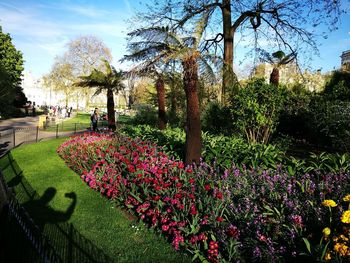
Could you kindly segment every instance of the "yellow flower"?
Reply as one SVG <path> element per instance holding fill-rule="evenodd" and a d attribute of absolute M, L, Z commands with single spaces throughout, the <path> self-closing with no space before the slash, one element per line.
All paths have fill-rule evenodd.
<path fill-rule="evenodd" d="M 330 228 L 326 227 L 327 228 L 324 228 L 322 232 L 323 232 L 324 237 L 328 237 L 329 236 L 331 232 Z"/>
<path fill-rule="evenodd" d="M 327 261 L 331 260 L 331 254 L 328 252 L 327 252 L 324 258 L 325 261 Z"/>
<path fill-rule="evenodd" d="M 335 251 L 341 256 L 346 256 L 347 254 L 348 246 L 347 246 L 344 244 L 340 243 L 336 243 L 334 246 L 334 251 Z"/>
<path fill-rule="evenodd" d="M 339 237 L 344 241 L 348 241 L 349 240 L 346 236 L 345 238 L 345 235 L 341 234 Z"/>
<path fill-rule="evenodd" d="M 323 206 L 330 207 L 336 207 L 337 206 L 336 202 L 330 199 L 326 200 L 325 199 L 322 203 Z"/>
<path fill-rule="evenodd" d="M 348 202 L 350 202 L 350 194 L 346 195 L 343 199 L 343 201 Z"/>
<path fill-rule="evenodd" d="M 350 222 L 350 210 L 348 210 L 344 212 L 341 217 L 341 221 L 344 223 L 349 224 Z"/>

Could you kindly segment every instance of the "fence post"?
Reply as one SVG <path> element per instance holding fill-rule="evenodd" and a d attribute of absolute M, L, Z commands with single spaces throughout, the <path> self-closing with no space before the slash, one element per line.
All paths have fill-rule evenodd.
<path fill-rule="evenodd" d="M 56 140 L 58 137 L 58 132 L 59 124 L 57 124 L 56 127 Z"/>
<path fill-rule="evenodd" d="M 13 128 L 13 146 L 15 147 L 16 146 L 15 141 L 16 137 L 15 139 L 15 128 Z"/>
<path fill-rule="evenodd" d="M 39 126 L 37 126 L 36 135 L 36 142 L 38 142 L 39 128 Z"/>
<path fill-rule="evenodd" d="M 77 123 L 75 123 L 75 129 L 74 134 L 76 134 L 77 130 Z"/>

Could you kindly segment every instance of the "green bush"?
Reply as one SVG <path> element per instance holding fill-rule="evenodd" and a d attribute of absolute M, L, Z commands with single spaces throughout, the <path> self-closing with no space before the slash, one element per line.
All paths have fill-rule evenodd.
<path fill-rule="evenodd" d="M 207 131 L 213 134 L 217 134 L 217 135 L 221 134 L 226 135 L 232 135 L 234 131 L 234 127 L 232 121 L 232 116 L 229 107 L 222 106 L 217 102 L 216 101 L 208 103 L 202 114 L 202 127 L 203 131 Z"/>
<path fill-rule="evenodd" d="M 231 99 L 231 109 L 235 127 L 242 132 L 250 143 L 262 143 L 266 144 L 275 130 L 279 115 L 283 107 L 284 97 L 284 88 L 281 88 L 274 85 L 266 84 L 263 79 L 255 79 L 248 83 L 246 87 L 240 89 Z"/>
<path fill-rule="evenodd" d="M 284 105 L 279 117 L 278 124 L 276 129 L 276 133 L 287 135 L 299 139 L 304 139 L 310 137 L 310 132 L 307 123 L 308 121 L 309 105 L 313 95 L 302 86 L 298 85 L 292 88 L 285 91 L 285 98 Z"/>
<path fill-rule="evenodd" d="M 345 155 L 324 153 L 316 154 L 309 154 L 306 159 L 298 159 L 285 155 L 286 145 L 290 143 L 290 138 L 285 138 L 283 142 L 280 142 L 275 145 L 257 144 L 248 144 L 243 138 L 231 137 L 222 135 L 218 136 L 206 132 L 202 133 L 203 145 L 202 151 L 203 161 L 209 164 L 214 163 L 216 168 L 220 169 L 229 169 L 233 163 L 238 167 L 244 169 L 244 167 L 251 168 L 262 167 L 260 168 L 274 169 L 281 164 L 287 167 L 290 175 L 307 173 L 313 171 L 337 173 L 340 171 L 348 171 L 350 168 L 350 154 Z M 185 153 L 185 132 L 178 128 L 172 129 L 168 128 L 162 131 L 152 127 L 144 125 L 126 126 L 122 129 L 122 133 L 134 138 L 138 137 L 142 140 L 154 142 L 160 146 L 162 146 L 164 151 L 171 157 L 184 159 Z"/>
<path fill-rule="evenodd" d="M 311 134 L 312 131 L 312 137 L 308 138 L 316 143 L 337 148 L 338 150 L 349 151 L 350 147 L 350 101 L 330 101 L 320 96 L 314 99 L 310 104 L 310 107 L 307 122 L 307 124 Z"/>
<path fill-rule="evenodd" d="M 350 72 L 344 71 L 334 71 L 331 76 L 327 82 L 324 89 L 323 94 L 328 100 L 333 100 L 350 101 Z"/>
<path fill-rule="evenodd" d="M 208 163 L 215 162 L 218 167 L 223 169 L 231 167 L 233 163 L 240 167 L 242 163 L 248 167 L 256 167 L 275 168 L 277 163 L 281 163 L 284 157 L 284 152 L 272 145 L 255 144 L 253 145 L 248 144 L 244 139 L 240 138 L 225 136 L 222 135 L 218 136 L 212 135 L 208 133 L 202 133 L 203 145 L 202 152 L 203 160 Z M 122 133 L 134 138 L 137 137 L 143 140 L 155 142 L 165 150 L 168 154 L 177 158 L 184 159 L 185 153 L 185 132 L 178 128 L 173 129 L 169 128 L 162 131 L 145 125 L 139 125 L 137 126 L 126 126 L 122 129 Z"/>
<path fill-rule="evenodd" d="M 133 118 L 131 122 L 135 124 L 146 125 L 157 126 L 158 122 L 158 111 L 153 107 L 149 105 L 138 105 L 136 108 L 136 114 Z"/>

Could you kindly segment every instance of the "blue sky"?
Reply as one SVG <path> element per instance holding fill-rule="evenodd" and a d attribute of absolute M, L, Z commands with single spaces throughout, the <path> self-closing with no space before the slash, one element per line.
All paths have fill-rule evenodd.
<path fill-rule="evenodd" d="M 23 52 L 25 61 L 25 70 L 30 71 L 37 77 L 50 71 L 55 56 L 62 55 L 69 41 L 83 35 L 96 35 L 111 49 L 114 60 L 113 64 L 118 68 L 123 67 L 118 61 L 126 52 L 126 35 L 132 25 L 127 24 L 126 20 L 132 17 L 140 7 L 138 2 L 151 2 L 153 1 L 117 0 L 60 0 L 54 1 L 46 0 L 0 0 L 0 23 L 5 33 L 10 33 L 17 48 Z M 339 30 L 330 34 L 327 40 L 320 39 L 320 57 L 314 57 L 311 67 L 315 69 L 321 68 L 324 72 L 339 67 L 341 51 L 350 50 L 350 14 L 342 16 Z M 238 46 L 236 52 L 237 61 L 243 60 L 244 56 L 240 54 Z"/>

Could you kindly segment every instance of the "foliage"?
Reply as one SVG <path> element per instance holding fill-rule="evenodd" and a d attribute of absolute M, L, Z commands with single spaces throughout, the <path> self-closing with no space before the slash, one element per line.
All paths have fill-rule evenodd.
<path fill-rule="evenodd" d="M 197 26 L 198 17 L 204 13 L 208 14 L 208 18 L 203 23 L 203 27 L 208 31 L 204 33 L 213 37 L 203 41 L 203 46 L 207 49 L 211 49 L 216 52 L 222 50 L 223 52 L 223 88 L 221 94 L 223 103 L 225 96 L 225 89 L 231 86 L 234 78 L 232 69 L 233 61 L 233 55 L 235 47 L 234 39 L 237 32 L 243 32 L 243 36 L 248 36 L 251 32 L 255 36 L 247 43 L 251 48 L 251 52 L 255 52 L 259 46 L 263 46 L 271 48 L 279 47 L 283 47 L 295 53 L 307 56 L 311 55 L 310 50 L 317 50 L 318 46 L 315 40 L 314 28 L 319 26 L 324 25 L 331 30 L 337 28 L 337 23 L 339 19 L 339 15 L 344 11 L 339 1 L 327 0 L 316 3 L 312 0 L 301 1 L 293 0 L 284 4 L 274 1 L 268 1 L 262 0 L 254 1 L 242 0 L 238 1 L 224 0 L 209 0 L 205 1 L 179 0 L 166 0 L 159 4 L 147 6 L 148 10 L 134 19 L 142 25 L 169 25 L 174 29 L 182 28 L 191 29 Z"/>
<path fill-rule="evenodd" d="M 203 141 L 202 157 L 204 161 L 210 163 L 215 162 L 218 168 L 223 169 L 231 167 L 233 162 L 234 163 L 239 166 L 243 164 L 249 167 L 258 167 L 275 168 L 277 163 L 281 163 L 284 159 L 284 152 L 272 145 L 255 144 L 253 145 L 247 143 L 243 140 L 244 139 L 220 135 L 220 136 L 211 135 L 210 133 L 202 133 Z M 167 154 L 183 159 L 185 151 L 185 133 L 182 129 L 176 128 L 168 128 L 163 131 L 159 131 L 156 129 L 149 126 L 141 126 L 125 126 L 122 131 L 126 135 L 146 141 L 150 141 L 162 147 Z"/>
<path fill-rule="evenodd" d="M 22 107 L 27 101 L 27 100 L 20 86 L 21 82 L 21 76 L 24 68 L 23 67 L 24 60 L 21 52 L 13 45 L 11 35 L 3 33 L 1 25 L 0 27 L 0 116 L 7 117 L 11 115 L 14 110 L 14 106 Z"/>
<path fill-rule="evenodd" d="M 234 122 L 234 126 L 244 134 L 250 143 L 268 143 L 270 137 L 273 133 L 275 131 L 279 115 L 283 107 L 284 97 L 284 90 L 274 85 L 266 84 L 263 79 L 255 79 L 248 83 L 246 87 L 239 90 L 238 93 L 231 98 L 231 110 Z"/>
<path fill-rule="evenodd" d="M 136 110 L 136 115 L 132 118 L 131 122 L 136 125 L 145 125 L 156 126 L 158 121 L 158 114 L 157 110 L 153 107 L 149 105 L 146 104 L 144 105 L 141 104 L 134 107 Z"/>
<path fill-rule="evenodd" d="M 348 151 L 350 148 L 350 101 L 330 101 L 323 97 L 318 96 L 313 99 L 310 105 L 308 117 L 307 121 L 308 127 L 311 133 L 310 140 L 313 140 L 317 143 L 325 145 L 334 147 L 339 149 Z"/>
<path fill-rule="evenodd" d="M 73 73 L 73 65 L 67 61 L 60 57 L 56 57 L 55 61 L 51 70 L 49 74 L 44 77 L 44 82 L 46 86 L 51 87 L 57 92 L 62 92 L 64 95 L 65 105 L 68 106 L 69 104 L 69 100 L 74 96 L 72 95 L 79 96 L 75 87 L 75 90 L 73 84 L 76 79 Z"/>
<path fill-rule="evenodd" d="M 273 170 L 255 169 L 238 169 L 235 165 L 222 172 L 203 162 L 197 167 L 186 166 L 181 162 L 170 158 L 159 148 L 152 144 L 123 137 L 116 137 L 105 135 L 87 134 L 74 137 L 60 146 L 58 152 L 71 168 L 78 172 L 83 180 L 92 188 L 135 213 L 141 220 L 150 226 L 159 230 L 172 244 L 176 250 L 183 249 L 193 254 L 193 259 L 209 260 L 211 262 L 253 261 L 264 262 L 299 262 L 313 245 L 319 242 L 323 230 L 329 220 L 329 210 L 319 207 L 334 203 L 326 200 L 339 200 L 350 192 L 350 174 L 346 171 L 334 173 L 322 173 L 318 171 L 290 174 L 282 167 Z M 338 208 L 336 216 L 343 211 Z M 349 219 L 343 215 L 343 222 Z M 315 259 L 316 255 L 309 255 Z M 334 250 L 339 252 L 334 245 Z"/>
<path fill-rule="evenodd" d="M 112 61 L 111 51 L 108 48 L 102 41 L 95 36 L 91 35 L 84 35 L 76 38 L 67 43 L 67 49 L 63 55 L 56 58 L 51 71 L 48 75 L 45 76 L 46 81 L 44 83 L 47 88 L 51 88 L 52 87 L 61 90 L 66 94 L 75 95 L 78 101 L 82 103 L 85 101 L 85 108 L 87 108 L 92 94 L 92 90 L 70 86 L 68 87 L 65 85 L 56 85 L 57 80 L 53 75 L 57 74 L 57 68 L 64 67 L 65 74 L 60 77 L 59 83 L 68 83 L 70 84 L 77 80 L 80 75 L 89 75 L 94 68 L 101 70 L 105 69 L 105 64 L 102 59 L 104 59 L 110 62 Z"/>
<path fill-rule="evenodd" d="M 211 66 L 215 58 L 208 53 L 202 54 L 199 46 L 205 26 L 210 14 L 206 11 L 196 23 L 196 27 L 190 36 L 184 36 L 167 27 L 155 26 L 137 29 L 127 34 L 134 40 L 128 44 L 131 54 L 125 56 L 124 59 L 143 62 L 141 68 L 153 67 L 160 63 L 166 63 L 177 60 L 182 63 L 183 73 L 183 86 L 186 96 L 186 150 L 186 163 L 199 163 L 201 147 L 201 129 L 199 105 L 198 94 L 198 72 L 201 72 L 201 76 L 213 80 L 215 79 L 215 75 Z"/>
<path fill-rule="evenodd" d="M 96 88 L 95 95 L 99 94 L 103 91 L 105 91 L 107 96 L 107 101 L 108 123 L 108 127 L 115 130 L 116 126 L 115 121 L 115 115 L 114 94 L 120 91 L 125 89 L 125 86 L 123 82 L 125 78 L 124 74 L 121 70 L 117 71 L 107 60 L 103 60 L 105 68 L 103 71 L 97 69 L 93 69 L 89 75 L 85 76 L 80 76 L 80 80 L 74 83 L 75 86 L 89 88 Z"/>
<path fill-rule="evenodd" d="M 325 88 L 323 92 L 323 94 L 327 99 L 331 100 L 350 101 L 350 72 L 346 71 L 334 71 L 326 83 Z"/>
<path fill-rule="evenodd" d="M 215 101 L 207 104 L 207 106 L 204 110 L 202 114 L 201 122 L 202 122 L 203 131 L 207 131 L 213 134 L 219 135 L 220 134 L 226 135 L 230 135 L 234 133 L 234 127 L 232 121 L 232 116 L 229 107 L 223 106 L 219 103 Z"/>
<path fill-rule="evenodd" d="M 231 167 L 233 163 L 241 169 L 245 167 L 252 168 L 261 167 L 267 169 L 276 169 L 276 165 L 283 164 L 291 175 L 298 173 L 308 173 L 311 171 L 316 171 L 324 173 L 338 173 L 350 169 L 350 154 L 338 154 L 322 153 L 318 154 L 310 153 L 305 153 L 305 159 L 299 159 L 286 155 L 287 148 L 291 143 L 289 138 L 284 139 L 284 142 L 275 141 L 276 145 L 254 144 L 249 144 L 241 138 L 237 138 L 223 135 L 217 136 L 206 132 L 202 134 L 203 139 L 202 160 L 208 163 L 214 162 L 218 169 L 223 170 Z M 185 134 L 183 130 L 179 128 L 168 128 L 164 131 L 160 131 L 153 127 L 145 125 L 125 125 L 120 132 L 133 138 L 139 138 L 144 141 L 149 141 L 155 143 L 159 146 L 170 156 L 183 159 L 184 155 Z"/>
<path fill-rule="evenodd" d="M 310 134 L 307 121 L 308 118 L 310 101 L 313 99 L 313 95 L 305 89 L 303 85 L 298 84 L 286 90 L 285 91 L 285 99 L 284 104 L 279 117 L 278 124 L 276 128 L 276 133 L 287 135 L 299 139 L 304 139 L 309 138 Z"/>

